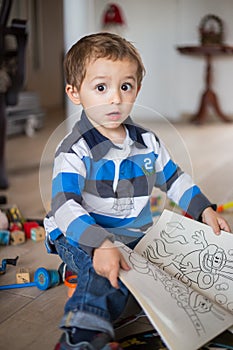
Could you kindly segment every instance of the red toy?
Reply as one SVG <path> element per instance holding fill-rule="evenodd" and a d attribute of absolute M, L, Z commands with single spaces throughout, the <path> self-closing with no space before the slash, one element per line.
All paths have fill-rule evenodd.
<path fill-rule="evenodd" d="M 27 239 L 30 239 L 31 237 L 31 229 L 38 227 L 40 225 L 35 221 L 27 221 L 29 222 L 24 222 L 23 227 L 24 227 L 24 231 Z"/>
<path fill-rule="evenodd" d="M 103 24 L 104 26 L 111 25 L 124 25 L 125 23 L 120 7 L 116 4 L 108 4 L 105 12 L 103 18 Z"/>

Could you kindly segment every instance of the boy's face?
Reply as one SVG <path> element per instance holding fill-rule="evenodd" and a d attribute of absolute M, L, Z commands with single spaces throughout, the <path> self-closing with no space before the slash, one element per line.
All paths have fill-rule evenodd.
<path fill-rule="evenodd" d="M 76 104 L 81 104 L 92 124 L 105 134 L 110 129 L 117 129 L 129 115 L 134 103 L 140 88 L 137 83 L 137 64 L 127 59 L 114 61 L 104 58 L 100 58 L 87 64 L 86 75 L 82 83 L 79 92 L 70 85 L 66 85 L 66 91 L 71 100 Z"/>

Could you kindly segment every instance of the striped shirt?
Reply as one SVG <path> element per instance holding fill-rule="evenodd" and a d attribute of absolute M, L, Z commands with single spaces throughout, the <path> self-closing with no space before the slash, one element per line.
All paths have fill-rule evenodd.
<path fill-rule="evenodd" d="M 91 255 L 94 248 L 98 247 L 107 239 L 113 240 L 118 235 L 122 241 L 132 240 L 141 237 L 153 222 L 150 207 L 150 196 L 154 186 L 167 193 L 167 196 L 195 219 L 199 218 L 203 210 L 211 204 L 198 187 L 193 182 L 190 176 L 181 170 L 178 165 L 173 162 L 165 146 L 154 133 L 136 124 L 128 117 L 124 123 L 124 127 L 127 131 L 127 136 L 123 145 L 114 144 L 94 128 L 83 111 L 81 118 L 57 148 L 55 156 L 52 183 L 52 195 L 51 210 L 44 221 L 46 233 L 46 245 L 49 252 L 53 251 L 53 241 L 62 234 L 66 236 L 69 243 L 75 246 L 79 246 Z"/>

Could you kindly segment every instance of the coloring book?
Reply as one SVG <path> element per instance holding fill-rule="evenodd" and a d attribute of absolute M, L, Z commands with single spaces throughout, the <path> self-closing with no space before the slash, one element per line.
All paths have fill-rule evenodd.
<path fill-rule="evenodd" d="M 135 297 L 146 313 L 151 323 L 161 336 L 169 350 L 196 350 L 233 325 L 233 234 L 222 231 L 220 235 L 215 235 L 211 227 L 171 211 L 164 210 L 159 219 L 133 250 L 122 244 L 119 248 L 131 267 L 130 271 L 120 271 L 120 278 Z"/>

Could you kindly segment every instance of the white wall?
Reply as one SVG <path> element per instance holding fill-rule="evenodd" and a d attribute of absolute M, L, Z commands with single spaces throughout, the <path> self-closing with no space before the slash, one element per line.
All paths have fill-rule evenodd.
<path fill-rule="evenodd" d="M 228 45 L 233 45 L 233 0 L 114 0 L 121 6 L 126 19 L 127 25 L 122 34 L 134 43 L 141 53 L 147 72 L 137 103 L 145 108 L 136 108 L 135 114 L 143 114 L 143 118 L 156 119 L 155 110 L 171 120 L 178 120 L 184 115 L 190 115 L 196 112 L 199 103 L 199 99 L 204 87 L 204 59 L 179 54 L 175 47 L 179 45 L 194 45 L 199 43 L 198 27 L 203 16 L 212 13 L 222 18 L 225 24 L 225 40 Z M 35 2 L 28 0 L 13 1 L 12 17 L 21 18 L 26 18 L 28 22 L 29 38 L 28 36 L 25 88 L 39 93 L 43 106 L 48 107 L 59 106 L 63 104 L 64 91 L 63 86 L 62 59 L 63 52 L 82 35 L 101 30 L 101 21 L 105 7 L 112 0 L 42 0 Z M 214 69 L 213 86 L 219 98 L 220 103 L 224 112 L 233 115 L 233 100 L 232 96 L 233 84 L 233 54 L 232 56 L 215 58 L 213 63 Z M 39 52 L 40 66 L 35 69 L 33 58 L 35 54 L 35 41 L 33 29 L 32 8 L 33 3 L 38 5 L 37 17 L 38 25 L 37 29 L 39 45 Z M 64 23 L 65 41 L 63 46 L 63 21 Z"/>
<path fill-rule="evenodd" d="M 136 45 L 142 56 L 147 72 L 143 85 L 136 104 L 143 106 L 135 108 L 134 115 L 140 119 L 160 119 L 155 111 L 172 121 L 180 120 L 184 116 L 189 117 L 196 112 L 199 105 L 200 97 L 203 91 L 204 87 L 205 61 L 203 57 L 195 57 L 180 54 L 176 49 L 177 46 L 198 45 L 199 41 L 198 27 L 202 18 L 209 13 L 219 16 L 224 22 L 225 28 L 225 43 L 233 46 L 233 0 L 143 0 L 117 0 L 114 2 L 121 6 L 126 20 L 127 26 L 122 30 L 122 34 Z M 69 16 L 64 29 L 68 34 L 69 39 L 75 41 L 82 35 L 101 30 L 101 20 L 107 4 L 111 2 L 107 0 L 88 0 L 89 8 L 92 12 L 91 14 L 86 11 L 86 0 L 63 0 L 69 11 Z M 214 73 L 213 80 L 213 88 L 218 96 L 223 112 L 233 115 L 233 100 L 232 96 L 233 84 L 233 54 L 232 56 L 215 58 L 213 62 Z M 82 27 L 78 29 L 76 24 L 80 12 L 84 20 Z"/>
<path fill-rule="evenodd" d="M 176 46 L 191 45 L 198 45 L 199 41 L 198 28 L 201 18 L 207 14 L 214 14 L 220 17 L 225 23 L 225 40 L 228 45 L 233 45 L 233 0 L 145 0 L 118 0 L 114 1 L 121 6 L 127 22 L 127 26 L 123 32 L 125 37 L 135 43 L 142 56 L 147 72 L 137 103 L 145 107 L 144 118 L 155 118 L 154 109 L 172 121 L 178 120 L 184 115 L 191 115 L 198 109 L 199 99 L 204 87 L 204 73 L 205 63 L 203 58 L 182 55 L 176 50 Z M 219 98 L 223 111 L 233 115 L 233 100 L 232 96 L 233 84 L 233 56 L 216 58 L 213 63 L 214 71 L 213 87 Z M 99 0 L 94 0 L 95 8 L 95 30 L 101 30 L 101 20 L 106 4 L 111 1 Z"/>
<path fill-rule="evenodd" d="M 96 30 L 95 28 L 94 19 L 95 16 L 94 11 L 94 5 L 93 0 L 63 0 L 63 11 L 64 33 L 64 51 L 67 52 L 71 48 L 73 44 L 83 36 L 87 35 Z M 80 114 L 81 109 L 75 105 L 65 95 L 66 107 L 66 115 L 69 119 L 67 120 L 68 128 L 69 129 L 71 128 L 76 118 L 76 113 Z"/>

